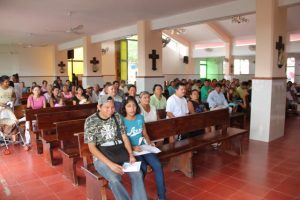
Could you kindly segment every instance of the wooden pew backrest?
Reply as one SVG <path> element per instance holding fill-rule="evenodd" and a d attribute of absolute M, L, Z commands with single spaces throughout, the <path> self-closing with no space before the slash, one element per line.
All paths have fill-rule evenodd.
<path fill-rule="evenodd" d="M 64 121 L 81 119 L 86 118 L 96 112 L 97 108 L 95 107 L 92 108 L 84 109 L 68 111 L 59 112 L 51 113 L 40 113 L 36 114 L 37 124 L 37 126 L 39 130 L 52 128 L 55 127 L 55 122 L 59 122 Z"/>

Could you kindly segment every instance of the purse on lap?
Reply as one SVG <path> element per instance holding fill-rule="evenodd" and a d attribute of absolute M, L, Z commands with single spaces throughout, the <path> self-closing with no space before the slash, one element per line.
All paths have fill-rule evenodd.
<path fill-rule="evenodd" d="M 123 165 L 124 162 L 128 162 L 129 160 L 129 155 L 125 147 L 123 139 L 122 139 L 120 127 L 115 115 L 112 116 L 116 124 L 117 128 L 117 136 L 114 141 L 115 145 L 109 146 L 103 146 L 97 145 L 98 150 L 111 161 L 120 165 Z M 121 141 L 122 141 L 122 143 L 118 142 Z"/>

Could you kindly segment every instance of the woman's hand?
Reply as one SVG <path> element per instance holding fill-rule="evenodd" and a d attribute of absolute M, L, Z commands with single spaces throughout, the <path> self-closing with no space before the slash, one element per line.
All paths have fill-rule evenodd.
<path fill-rule="evenodd" d="M 137 161 L 136 160 L 136 159 L 132 153 L 129 157 L 129 161 L 131 164 Z"/>
<path fill-rule="evenodd" d="M 142 150 L 140 146 L 135 146 L 134 145 L 133 150 L 137 152 L 141 152 Z"/>
<path fill-rule="evenodd" d="M 155 147 L 156 146 L 155 143 L 151 142 L 150 141 L 150 145 Z"/>

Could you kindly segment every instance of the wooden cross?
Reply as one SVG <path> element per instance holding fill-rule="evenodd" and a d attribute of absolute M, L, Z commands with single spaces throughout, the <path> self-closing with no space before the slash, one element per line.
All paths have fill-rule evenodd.
<path fill-rule="evenodd" d="M 95 57 L 94 56 L 92 60 L 90 60 L 90 64 L 94 65 L 92 66 L 93 68 L 93 72 L 97 72 L 98 70 L 97 66 L 95 65 L 99 64 L 99 60 L 95 59 L 97 58 Z"/>
<path fill-rule="evenodd" d="M 278 67 L 281 68 L 284 64 L 284 59 L 283 54 L 285 46 L 283 42 L 282 36 L 279 36 L 279 40 L 280 41 L 276 42 L 276 48 L 278 51 Z"/>
<path fill-rule="evenodd" d="M 64 69 L 65 65 L 62 60 L 58 65 L 60 68 L 60 73 L 64 73 Z"/>
<path fill-rule="evenodd" d="M 156 59 L 159 59 L 159 55 L 157 53 L 156 55 L 156 50 L 152 50 L 152 52 L 153 53 L 149 54 L 149 58 L 152 59 L 152 69 L 153 71 L 157 70 L 156 65 Z"/>

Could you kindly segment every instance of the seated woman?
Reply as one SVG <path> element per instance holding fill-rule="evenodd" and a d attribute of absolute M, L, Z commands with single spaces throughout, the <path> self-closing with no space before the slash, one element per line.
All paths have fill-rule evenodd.
<path fill-rule="evenodd" d="M 124 123 L 126 130 L 127 135 L 129 138 L 130 142 L 133 147 L 133 150 L 138 152 L 142 150 L 140 146 L 144 144 L 155 145 L 151 143 L 145 128 L 145 124 L 144 117 L 140 113 L 140 108 L 137 103 L 134 97 L 129 96 L 124 102 L 121 112 L 123 116 L 122 119 Z M 164 177 L 162 165 L 156 155 L 156 154 L 151 153 L 140 155 L 135 157 L 138 161 L 142 161 L 141 167 L 144 177 L 147 172 L 147 165 L 150 165 L 153 169 L 155 174 L 156 186 L 158 194 L 158 200 L 162 200 L 166 199 L 166 194 Z"/>
<path fill-rule="evenodd" d="M 59 88 L 55 87 L 52 90 L 52 94 L 50 100 L 49 99 L 50 107 L 58 107 L 63 106 L 63 104 L 64 100 L 61 95 L 60 92 Z"/>
<path fill-rule="evenodd" d="M 76 93 L 72 99 L 73 103 L 73 105 L 87 104 L 91 102 L 88 101 L 88 97 L 84 94 L 84 88 L 83 90 L 82 86 L 77 86 L 76 91 Z"/>
<path fill-rule="evenodd" d="M 188 102 L 188 106 L 189 114 L 201 113 L 202 112 L 207 111 L 207 110 L 204 104 L 202 104 L 199 100 L 200 95 L 198 90 L 196 89 L 195 89 L 191 91 L 190 98 Z M 192 132 L 184 135 L 184 137 L 193 137 L 199 135 L 199 133 L 202 133 L 200 129 L 199 131 Z M 206 129 L 205 127 L 205 132 L 209 132 L 210 130 L 210 128 L 208 126 Z"/>
<path fill-rule="evenodd" d="M 50 99 L 52 95 L 53 85 L 52 84 L 48 84 L 47 87 L 47 92 L 43 94 L 46 99 L 46 102 L 49 103 L 50 103 Z"/>
<path fill-rule="evenodd" d="M 153 94 L 150 98 L 150 104 L 154 106 L 157 109 L 165 109 L 166 107 L 166 98 L 162 95 L 163 89 L 161 85 L 159 84 L 155 84 L 153 88 Z"/>
<path fill-rule="evenodd" d="M 104 96 L 98 100 L 98 112 L 88 117 L 85 122 L 84 129 L 84 140 L 88 145 L 90 151 L 93 155 L 93 161 L 95 168 L 108 182 L 114 196 L 118 200 L 131 200 L 130 196 L 122 182 L 122 176 L 124 173 L 122 166 L 124 162 L 128 162 L 132 163 L 136 161 L 135 157 L 133 155 L 132 149 L 128 138 L 126 134 L 124 125 L 119 114 L 115 112 L 114 101 L 112 97 L 108 96 Z M 131 180 L 132 188 L 132 200 L 146 200 L 147 198 L 141 171 L 136 172 L 127 172 Z"/>
<path fill-rule="evenodd" d="M 151 105 L 150 102 L 150 96 L 149 92 L 145 91 L 140 93 L 140 102 L 139 106 L 141 110 L 141 113 L 144 117 L 144 121 L 146 122 L 157 121 L 158 118 L 157 113 L 155 106 Z"/>
<path fill-rule="evenodd" d="M 188 105 L 189 113 L 192 114 L 198 113 L 206 111 L 205 105 L 200 103 L 199 98 L 200 94 L 199 96 L 199 91 L 196 89 L 195 89 L 191 91 L 190 100 L 188 101 Z"/>
<path fill-rule="evenodd" d="M 135 85 L 131 84 L 132 85 L 128 85 L 128 96 L 131 96 L 135 98 L 138 103 L 140 101 L 138 95 L 137 97 L 136 92 L 137 90 Z"/>
<path fill-rule="evenodd" d="M 41 90 L 40 86 L 36 85 L 35 87 L 34 85 L 32 92 L 34 93 L 28 97 L 27 102 L 27 108 L 35 109 L 39 109 L 46 108 L 46 98 L 42 95 L 41 94 Z M 25 146 L 26 144 L 25 150 L 28 150 L 30 146 L 30 142 L 29 121 L 26 121 L 25 126 Z M 33 128 L 35 128 L 36 121 L 35 119 L 32 123 Z"/>
<path fill-rule="evenodd" d="M 64 85 L 63 87 L 63 91 L 61 93 L 62 96 L 66 103 L 67 102 L 73 103 L 72 101 L 73 95 L 71 91 L 69 91 L 69 87 L 68 85 Z"/>

